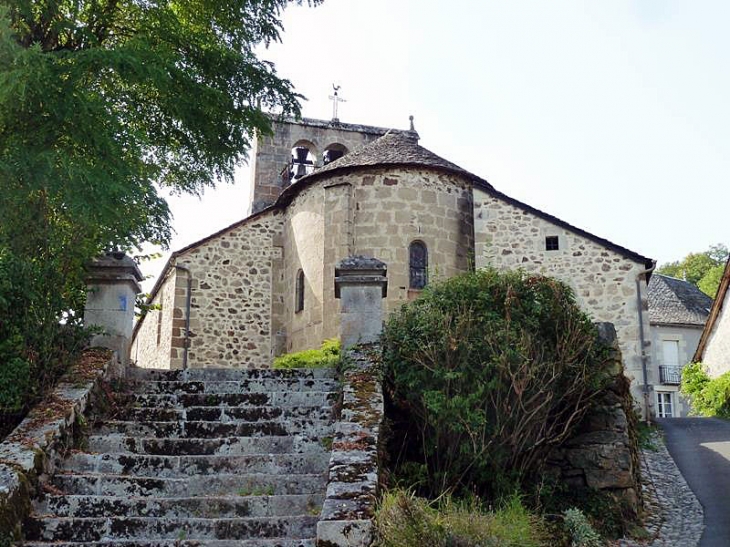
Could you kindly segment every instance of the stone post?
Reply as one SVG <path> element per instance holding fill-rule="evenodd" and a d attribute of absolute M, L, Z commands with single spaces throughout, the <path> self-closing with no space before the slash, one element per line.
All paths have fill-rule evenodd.
<path fill-rule="evenodd" d="M 372 544 L 374 533 L 373 518 L 376 507 L 380 465 L 378 448 L 384 412 L 383 395 L 375 364 L 368 352 L 352 346 L 377 343 L 382 330 L 382 300 L 387 294 L 386 264 L 377 259 L 360 256 L 351 256 L 338 263 L 335 269 L 335 296 L 341 300 L 340 331 L 342 349 L 348 358 L 349 365 L 343 374 L 341 408 L 340 415 L 335 423 L 326 494 L 317 528 L 316 547 L 367 547 Z"/>
<path fill-rule="evenodd" d="M 378 259 L 361 256 L 350 256 L 340 261 L 335 268 L 335 297 L 341 300 L 340 325 L 340 335 L 341 345 L 343 350 L 359 344 L 373 343 L 377 341 L 382 331 L 382 299 L 387 296 L 387 265 Z"/>
<path fill-rule="evenodd" d="M 135 262 L 123 252 L 111 252 L 93 261 L 88 270 L 87 281 L 87 300 L 84 312 L 84 322 L 86 326 L 97 326 L 103 328 L 103 333 L 93 336 L 90 345 L 108 348 L 116 352 L 120 363 L 126 367 L 129 361 L 129 352 L 134 322 L 134 313 L 136 297 L 141 291 L 139 283 L 143 277 Z"/>

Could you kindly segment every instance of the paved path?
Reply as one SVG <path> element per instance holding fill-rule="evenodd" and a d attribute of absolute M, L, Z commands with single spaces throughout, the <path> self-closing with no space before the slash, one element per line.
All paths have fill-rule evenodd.
<path fill-rule="evenodd" d="M 730 547 L 730 504 L 727 499 L 730 494 L 730 422 L 714 418 L 676 418 L 658 421 L 665 432 L 667 447 L 683 475 L 704 508 L 705 529 L 698 547 Z"/>

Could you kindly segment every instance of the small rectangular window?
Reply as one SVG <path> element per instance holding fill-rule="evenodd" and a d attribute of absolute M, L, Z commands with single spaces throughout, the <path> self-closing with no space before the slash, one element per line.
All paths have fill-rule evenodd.
<path fill-rule="evenodd" d="M 555 251 L 559 250 L 559 240 L 558 236 L 547 236 L 545 239 L 545 247 L 547 251 Z"/>

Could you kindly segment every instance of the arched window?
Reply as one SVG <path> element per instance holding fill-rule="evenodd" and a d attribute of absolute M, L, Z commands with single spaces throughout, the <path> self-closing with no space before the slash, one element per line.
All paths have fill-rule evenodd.
<path fill-rule="evenodd" d="M 291 160 L 288 174 L 290 183 L 296 182 L 300 178 L 313 172 L 317 162 L 316 153 L 316 147 L 310 142 L 305 140 L 296 142 L 291 151 Z"/>
<path fill-rule="evenodd" d="M 328 146 L 325 150 L 323 156 L 323 164 L 325 165 L 340 158 L 345 155 L 348 151 L 346 147 L 338 143 L 335 143 Z"/>
<path fill-rule="evenodd" d="M 296 279 L 295 290 L 295 313 L 301 312 L 304 308 L 304 298 L 305 278 L 303 270 L 299 269 L 297 273 Z"/>
<path fill-rule="evenodd" d="M 425 244 L 420 241 L 415 241 L 410 244 L 409 251 L 409 261 L 410 273 L 409 278 L 410 280 L 409 285 L 411 289 L 421 289 L 425 287 L 427 283 L 428 257 L 428 252 Z"/>

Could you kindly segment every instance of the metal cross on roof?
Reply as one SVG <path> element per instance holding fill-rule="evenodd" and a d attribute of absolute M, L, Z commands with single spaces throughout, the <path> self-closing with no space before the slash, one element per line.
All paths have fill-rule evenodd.
<path fill-rule="evenodd" d="M 329 96 L 329 99 L 333 101 L 333 113 L 332 122 L 339 122 L 338 115 L 338 102 L 348 102 L 340 97 L 339 98 L 338 92 L 341 86 L 337 86 L 333 83 L 334 95 Z"/>

